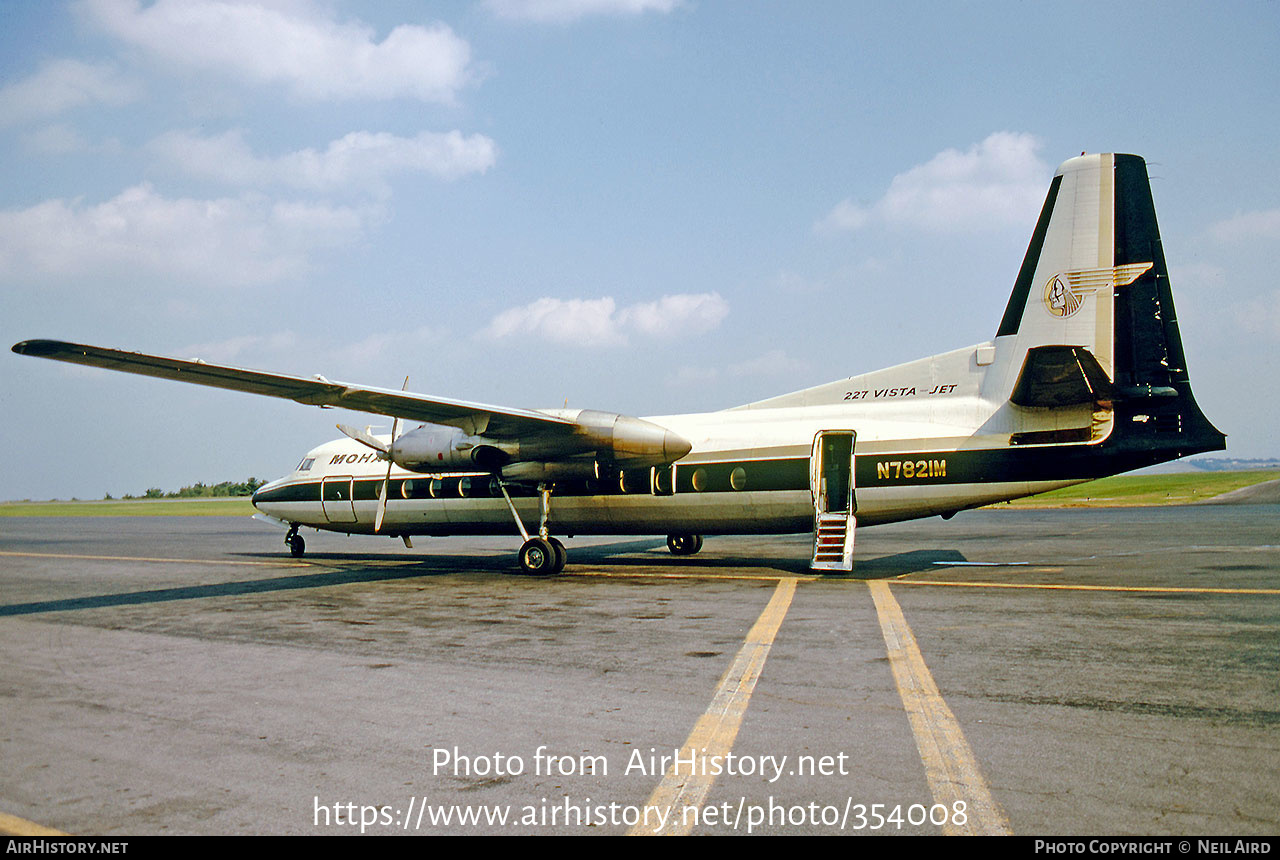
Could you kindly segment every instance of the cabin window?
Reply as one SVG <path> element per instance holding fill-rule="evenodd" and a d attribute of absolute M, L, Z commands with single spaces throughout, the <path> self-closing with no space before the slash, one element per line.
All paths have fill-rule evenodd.
<path fill-rule="evenodd" d="M 401 490 L 401 494 L 404 499 L 410 499 L 413 497 L 414 483 L 412 480 L 406 480 L 402 483 Z"/>
<path fill-rule="evenodd" d="M 619 487 L 622 493 L 626 494 L 633 493 L 646 493 L 650 491 L 651 485 L 651 470 L 631 470 L 620 472 Z"/>
<path fill-rule="evenodd" d="M 706 490 L 708 485 L 708 477 L 706 469 L 702 468 L 698 468 L 693 472 L 692 479 L 692 484 L 695 491 L 701 492 Z"/>
<path fill-rule="evenodd" d="M 655 495 L 669 495 L 673 493 L 673 482 L 674 466 L 666 467 L 655 467 L 653 473 L 653 491 Z"/>
<path fill-rule="evenodd" d="M 741 490 L 745 489 L 747 481 L 746 473 L 744 468 L 740 466 L 733 469 L 730 475 L 730 484 L 734 490 Z"/>

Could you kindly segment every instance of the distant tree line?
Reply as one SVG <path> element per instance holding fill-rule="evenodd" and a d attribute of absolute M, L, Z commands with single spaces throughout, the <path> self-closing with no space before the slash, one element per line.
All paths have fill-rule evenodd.
<path fill-rule="evenodd" d="M 1280 468 L 1280 460 L 1272 458 L 1258 459 L 1249 459 L 1218 457 L 1206 457 L 1187 461 L 1189 465 L 1208 471 L 1243 471 Z"/>
<path fill-rule="evenodd" d="M 183 487 L 176 491 L 166 492 L 159 488 L 150 488 L 141 496 L 126 494 L 120 497 L 125 500 L 142 499 L 177 498 L 200 498 L 249 496 L 267 482 L 251 477 L 242 482 L 229 481 L 208 485 L 201 483 Z M 104 498 L 111 501 L 114 497 L 108 492 Z"/>

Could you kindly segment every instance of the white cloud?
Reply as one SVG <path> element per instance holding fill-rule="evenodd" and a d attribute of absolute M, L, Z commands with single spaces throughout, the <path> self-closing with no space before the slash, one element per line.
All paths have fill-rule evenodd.
<path fill-rule="evenodd" d="M 678 5 L 680 0 L 486 0 L 485 5 L 497 17 L 505 19 L 563 23 L 594 15 L 636 15 L 648 12 L 668 13 Z"/>
<path fill-rule="evenodd" d="M 361 190 L 380 195 L 388 193 L 387 177 L 397 173 L 418 172 L 449 180 L 486 171 L 496 160 L 496 145 L 490 138 L 477 134 L 466 136 L 457 131 L 443 133 L 423 132 L 409 139 L 387 133 L 353 132 L 331 142 L 323 152 L 309 148 L 273 158 L 256 156 L 244 142 L 242 132 L 232 131 L 213 137 L 202 137 L 189 132 L 172 132 L 163 135 L 150 143 L 151 150 L 190 173 L 235 185 L 258 187 L 276 184 L 311 191 Z"/>
<path fill-rule="evenodd" d="M 145 183 L 129 188 L 107 202 L 89 206 L 78 200 L 51 199 L 24 210 L 0 211 L 0 278 L 43 276 L 58 278 L 147 273 L 203 284 L 243 285 L 269 283 L 299 274 L 307 269 L 311 252 L 351 242 L 362 234 L 377 210 L 289 202 L 274 202 L 258 196 L 212 199 L 164 198 Z"/>
<path fill-rule="evenodd" d="M 69 154 L 89 151 L 94 147 L 74 129 L 63 124 L 52 124 L 22 135 L 23 146 L 29 152 L 37 154 Z"/>
<path fill-rule="evenodd" d="M 627 343 L 630 334 L 664 338 L 702 333 L 716 328 L 728 313 L 728 304 L 718 293 L 669 295 L 654 302 L 639 303 L 618 309 L 614 298 L 564 300 L 552 298 L 541 298 L 526 306 L 508 309 L 497 315 L 482 334 L 496 338 L 526 337 L 573 345 L 588 346 L 621 345 Z"/>
<path fill-rule="evenodd" d="M 944 150 L 927 162 L 895 176 L 883 198 L 866 207 L 845 199 L 814 225 L 820 234 L 857 230 L 874 223 L 944 232 L 970 232 L 1023 225 L 1035 217 L 1043 199 L 1051 168 L 1037 156 L 1041 142 L 1030 134 L 997 132 L 963 152 L 953 149 Z"/>
<path fill-rule="evenodd" d="M 470 78 L 470 46 L 446 25 L 400 25 L 379 42 L 373 29 L 359 22 L 338 22 L 324 6 L 302 0 L 286 2 L 253 2 L 249 0 L 159 0 L 144 7 L 136 0 L 84 0 L 83 7 L 108 33 L 170 64 L 228 75 L 250 83 L 279 83 L 310 99 L 407 98 L 449 103 Z"/>
<path fill-rule="evenodd" d="M 872 220 L 871 210 L 853 203 L 849 198 L 841 201 L 822 219 L 815 225 L 815 229 L 821 234 L 826 235 L 843 232 L 851 232 L 860 229 Z"/>
<path fill-rule="evenodd" d="M 616 304 L 612 297 L 591 300 L 542 298 L 524 307 L 512 308 L 498 314 L 484 331 L 486 335 L 497 338 L 519 337 L 537 340 L 546 339 L 559 343 L 593 346 L 616 344 L 625 342 L 625 338 L 619 330 L 614 315 Z"/>
<path fill-rule="evenodd" d="M 113 63 L 89 63 L 67 59 L 45 62 L 36 73 L 25 79 L 0 88 L 0 125 L 16 125 L 35 120 L 42 120 L 91 103 L 118 105 L 127 103 L 139 97 L 138 87 L 124 77 Z"/>
<path fill-rule="evenodd" d="M 1256 239 L 1280 240 L 1280 209 L 1273 209 L 1240 214 L 1215 224 L 1210 228 L 1211 232 L 1220 242 L 1235 242 Z"/>
<path fill-rule="evenodd" d="M 717 293 L 704 294 L 681 294 L 664 296 L 657 301 L 632 305 L 620 311 L 616 320 L 621 327 L 633 329 L 642 334 L 654 337 L 674 337 L 705 332 L 716 328 L 729 312 L 728 303 Z"/>

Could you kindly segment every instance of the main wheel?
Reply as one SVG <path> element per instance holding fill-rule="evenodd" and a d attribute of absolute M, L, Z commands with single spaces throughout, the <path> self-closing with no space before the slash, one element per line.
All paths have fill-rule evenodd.
<path fill-rule="evenodd" d="M 305 552 L 305 542 L 302 536 L 295 533 L 289 537 L 287 542 L 292 556 L 296 558 L 301 558 Z"/>
<path fill-rule="evenodd" d="M 702 535 L 681 533 L 669 535 L 667 539 L 667 544 L 671 553 L 678 556 L 695 554 L 703 547 L 703 540 Z"/>
<path fill-rule="evenodd" d="M 564 568 L 567 562 L 567 551 L 562 542 L 552 536 L 548 541 L 552 548 L 555 554 L 555 561 L 553 573 L 560 573 Z"/>
<path fill-rule="evenodd" d="M 522 568 L 527 574 L 535 576 L 544 576 L 551 575 L 557 572 L 556 566 L 557 552 L 549 541 L 534 537 L 528 540 L 523 544 L 519 552 L 519 562 Z"/>

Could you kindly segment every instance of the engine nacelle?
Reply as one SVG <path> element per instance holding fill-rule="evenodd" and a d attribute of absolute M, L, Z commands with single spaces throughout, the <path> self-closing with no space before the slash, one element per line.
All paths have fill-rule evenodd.
<path fill-rule="evenodd" d="M 562 411 L 550 409 L 547 413 L 572 420 L 572 427 L 556 428 L 517 439 L 497 439 L 470 434 L 459 428 L 428 424 L 403 434 L 390 446 L 390 458 L 402 468 L 424 474 L 463 471 L 499 472 L 514 480 L 538 481 L 597 476 L 599 463 L 612 468 L 632 469 L 671 463 L 688 454 L 692 445 L 678 434 L 642 419 L 591 410 Z"/>
<path fill-rule="evenodd" d="M 481 470 L 492 471 L 508 462 L 508 456 L 481 437 L 470 436 L 460 429 L 434 425 L 427 425 L 402 434 L 389 449 L 392 460 L 401 467 L 411 471 L 429 473 Z"/>
<path fill-rule="evenodd" d="M 548 414 L 570 419 L 575 425 L 571 443 L 579 453 L 584 449 L 592 451 L 600 461 L 618 464 L 626 469 L 672 463 L 687 455 L 692 449 L 691 443 L 673 431 L 643 419 L 595 410 L 543 410 Z M 542 458 L 517 456 L 517 460 Z M 526 453 L 522 444 L 520 454 Z"/>
<path fill-rule="evenodd" d="M 575 479 L 594 479 L 599 477 L 599 467 L 595 460 L 574 460 L 572 461 L 550 462 L 532 461 L 513 463 L 503 467 L 501 471 L 502 476 L 509 480 L 527 482 L 542 482 Z"/>

